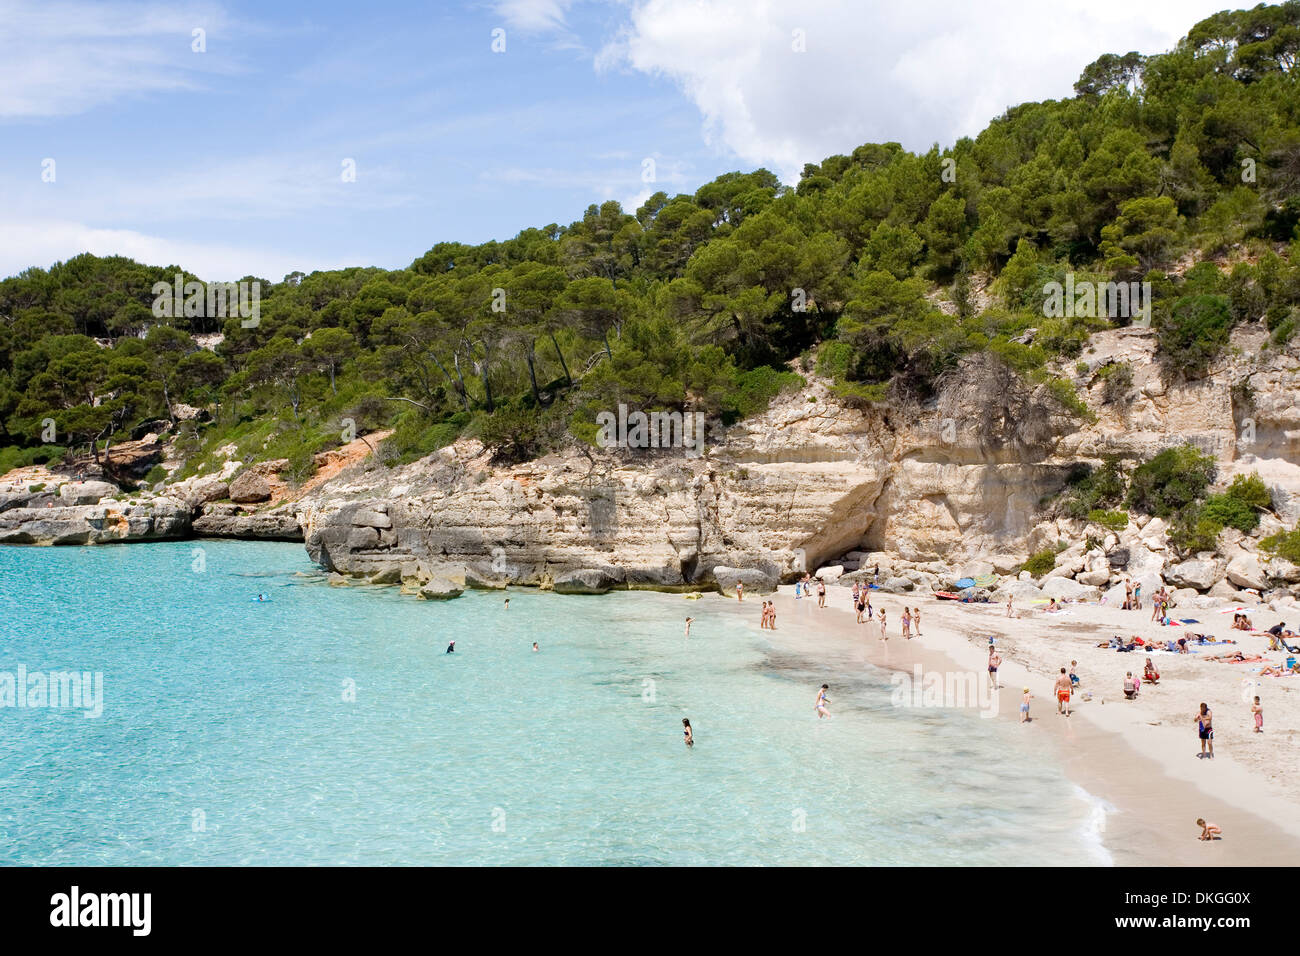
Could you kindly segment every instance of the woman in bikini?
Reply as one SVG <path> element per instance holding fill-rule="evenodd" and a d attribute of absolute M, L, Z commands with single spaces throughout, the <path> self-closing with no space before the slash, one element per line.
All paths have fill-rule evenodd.
<path fill-rule="evenodd" d="M 827 695 L 828 684 L 823 684 L 818 694 L 815 709 L 819 719 L 830 716 L 827 709 L 829 702 Z"/>
<path fill-rule="evenodd" d="M 880 640 L 887 641 L 886 620 L 886 614 L 885 609 L 882 608 L 879 615 L 879 624 L 881 635 Z"/>
<path fill-rule="evenodd" d="M 689 719 L 683 718 L 682 722 L 684 727 L 684 742 L 687 747 L 693 747 L 694 741 L 692 728 Z"/>
<path fill-rule="evenodd" d="M 902 635 L 907 641 L 911 639 L 910 627 L 911 621 L 910 612 L 905 604 L 901 618 L 901 623 Z"/>
<path fill-rule="evenodd" d="M 1203 760 L 1206 756 L 1208 746 L 1208 757 L 1213 759 L 1213 739 L 1212 712 L 1206 703 L 1202 702 L 1197 713 L 1194 718 L 1198 723 L 1198 731 L 1201 742 L 1201 756 Z"/>
<path fill-rule="evenodd" d="M 919 608 L 913 608 L 912 618 L 915 636 L 921 636 L 920 624 L 921 618 L 921 612 Z"/>

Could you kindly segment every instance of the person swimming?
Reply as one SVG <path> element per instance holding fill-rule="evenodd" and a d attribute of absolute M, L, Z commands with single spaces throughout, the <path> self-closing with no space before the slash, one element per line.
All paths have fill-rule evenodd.
<path fill-rule="evenodd" d="M 454 653 L 455 649 L 455 640 L 451 640 L 449 644 L 445 653 L 449 654 Z"/>
<path fill-rule="evenodd" d="M 533 642 L 532 646 L 532 650 L 533 652 L 537 652 L 539 651 L 539 647 L 537 642 Z"/>

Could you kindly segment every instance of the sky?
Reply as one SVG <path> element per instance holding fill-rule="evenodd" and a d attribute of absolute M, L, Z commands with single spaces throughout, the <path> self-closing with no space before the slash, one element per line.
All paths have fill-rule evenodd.
<path fill-rule="evenodd" d="M 352 266 L 404 267 L 437 242 L 506 239 L 526 228 L 574 222 L 591 203 L 617 200 L 631 213 L 653 191 L 690 193 L 723 172 L 767 167 L 789 185 L 805 164 L 871 142 L 896 141 L 913 150 L 950 146 L 1018 102 L 1068 97 L 1082 68 L 1105 52 L 1166 51 L 1198 20 L 1224 7 L 1223 0 L 892 0 L 470 0 L 466 2 L 121 2 L 117 0 L 0 0 L 0 278 L 87 252 L 186 268 L 210 281 Z"/>

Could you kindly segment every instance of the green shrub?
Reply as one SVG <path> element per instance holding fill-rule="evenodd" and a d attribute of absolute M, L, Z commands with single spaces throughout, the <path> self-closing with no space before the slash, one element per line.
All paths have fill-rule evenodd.
<path fill-rule="evenodd" d="M 1048 548 L 1031 555 L 1023 566 L 1023 570 L 1030 572 L 1033 576 L 1040 576 L 1048 573 L 1054 569 L 1057 550 L 1053 548 Z"/>
<path fill-rule="evenodd" d="M 1061 509 L 1069 516 L 1082 519 L 1086 518 L 1095 510 L 1106 510 L 1103 506 L 1120 505 L 1124 499 L 1127 483 L 1117 458 L 1107 458 L 1100 467 L 1093 469 L 1082 468 L 1075 473 L 1068 482 L 1061 504 Z"/>
<path fill-rule="evenodd" d="M 1159 347 L 1164 364 L 1181 376 L 1189 378 L 1201 375 L 1227 344 L 1233 324 L 1233 320 L 1228 299 L 1220 295 L 1183 296 L 1174 302 L 1169 312 L 1159 323 Z"/>
<path fill-rule="evenodd" d="M 1202 551 L 1211 551 L 1216 548 L 1218 536 L 1224 526 L 1212 517 L 1206 515 L 1199 505 L 1190 505 L 1179 512 L 1170 523 L 1168 535 L 1171 545 L 1181 554 L 1191 554 Z"/>
<path fill-rule="evenodd" d="M 1201 508 L 1201 515 L 1222 527 L 1233 527 L 1245 533 L 1253 531 L 1259 522 L 1258 512 L 1253 508 L 1228 494 L 1217 494 L 1208 497 Z"/>
<path fill-rule="evenodd" d="M 1104 510 L 1096 509 L 1088 512 L 1088 520 L 1112 531 L 1118 532 L 1124 530 L 1127 526 L 1129 519 L 1127 512 L 1118 510 Z"/>
<path fill-rule="evenodd" d="M 165 480 L 169 474 L 166 469 L 160 464 L 152 467 L 145 476 L 144 481 L 149 484 L 156 484 Z"/>
<path fill-rule="evenodd" d="M 1126 504 L 1131 509 L 1165 518 L 1177 513 L 1198 500 L 1215 477 L 1216 471 L 1215 459 L 1188 445 L 1164 450 L 1135 469 L 1131 477 Z"/>
<path fill-rule="evenodd" d="M 1287 532 L 1279 532 L 1262 539 L 1260 543 L 1261 549 L 1270 554 L 1284 559 L 1296 564 L 1300 564 L 1300 529 Z"/>
<path fill-rule="evenodd" d="M 1132 386 L 1133 381 L 1132 366 L 1126 362 L 1113 362 L 1099 370 L 1098 375 L 1103 384 L 1102 399 L 1105 403 L 1113 403 L 1127 396 Z"/>

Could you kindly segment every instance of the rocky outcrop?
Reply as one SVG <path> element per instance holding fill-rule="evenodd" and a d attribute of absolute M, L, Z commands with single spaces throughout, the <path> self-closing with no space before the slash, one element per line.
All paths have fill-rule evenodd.
<path fill-rule="evenodd" d="M 296 512 L 288 508 L 280 508 L 262 512 L 251 512 L 232 504 L 211 504 L 203 507 L 200 514 L 192 522 L 193 533 L 201 536 L 284 541 L 303 541 L 303 535 Z"/>
<path fill-rule="evenodd" d="M 260 474 L 251 470 L 245 470 L 235 477 L 229 486 L 229 497 L 231 501 L 240 504 L 250 504 L 268 501 L 272 495 L 271 487 L 267 480 Z"/>
<path fill-rule="evenodd" d="M 183 503 L 168 499 L 152 499 L 148 503 L 135 505 L 115 501 L 67 507 L 15 508 L 0 512 L 0 544 L 79 545 L 183 538 L 190 534 L 190 511 Z"/>

